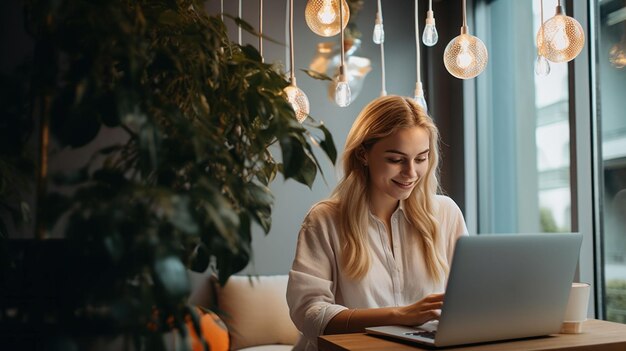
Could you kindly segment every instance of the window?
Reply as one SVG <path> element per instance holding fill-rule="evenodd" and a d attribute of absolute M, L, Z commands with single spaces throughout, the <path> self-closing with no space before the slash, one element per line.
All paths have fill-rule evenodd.
<path fill-rule="evenodd" d="M 568 67 L 567 63 L 551 64 L 551 73 L 546 76 L 537 76 L 534 72 L 534 64 L 537 54 L 535 38 L 540 22 L 539 2 L 497 0 L 482 4 L 476 16 L 485 16 L 484 21 L 477 19 L 476 23 L 483 23 L 477 32 L 479 37 L 483 37 L 489 51 L 490 57 L 487 69 L 478 79 L 476 121 L 478 199 L 478 233 L 532 232 L 568 232 L 572 230 L 571 206 L 573 193 L 570 178 L 571 171 L 569 94 L 568 85 Z M 553 14 L 556 3 L 552 6 L 545 0 L 544 20 Z"/>
<path fill-rule="evenodd" d="M 603 210 L 601 214 L 603 233 L 603 253 L 605 316 L 607 320 L 626 323 L 626 102 L 623 97 L 626 86 L 626 2 L 619 0 L 605 0 L 598 3 L 596 28 L 598 32 L 596 67 L 598 90 L 598 120 L 601 155 L 600 169 L 601 191 L 603 198 Z"/>

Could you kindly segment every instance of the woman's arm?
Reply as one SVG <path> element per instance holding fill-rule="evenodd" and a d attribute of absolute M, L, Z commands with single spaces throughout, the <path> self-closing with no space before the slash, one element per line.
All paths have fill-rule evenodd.
<path fill-rule="evenodd" d="M 324 330 L 324 334 L 333 334 L 363 332 L 366 327 L 385 325 L 420 325 L 424 323 L 438 318 L 443 304 L 444 294 L 432 294 L 427 296 L 423 299 L 411 305 L 399 307 L 390 307 L 380 308 L 344 310 L 333 317 L 329 322 Z"/>

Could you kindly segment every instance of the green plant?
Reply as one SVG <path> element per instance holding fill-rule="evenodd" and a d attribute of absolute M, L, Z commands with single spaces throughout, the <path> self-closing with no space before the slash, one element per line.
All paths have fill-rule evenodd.
<path fill-rule="evenodd" d="M 608 280 L 606 284 L 606 306 L 607 320 L 608 320 L 620 323 L 626 323 L 626 280 L 619 279 Z"/>
<path fill-rule="evenodd" d="M 66 275 L 75 279 L 65 291 L 63 310 L 54 308 L 34 314 L 22 305 L 13 316 L 2 313 L 0 322 L 41 324 L 32 317 L 46 315 L 48 325 L 66 325 L 70 331 L 91 331 L 132 334 L 137 348 L 149 340 L 157 346 L 160 332 L 176 328 L 184 335 L 185 318 L 193 318 L 197 328 L 197 314 L 185 304 L 189 289 L 185 268 L 204 271 L 213 259 L 222 283 L 247 265 L 250 256 L 251 224 L 255 221 L 268 233 L 271 225 L 272 195 L 268 187 L 278 173 L 311 187 L 320 166 L 309 141 L 312 137 L 334 164 L 336 152 L 330 132 L 321 124 L 309 119 L 305 126 L 298 123 L 281 90 L 289 84 L 282 73 L 262 62 L 257 49 L 232 43 L 220 18 L 207 16 L 200 0 L 89 1 L 73 0 L 55 1 L 29 0 L 26 10 L 29 31 L 33 35 L 36 55 L 30 66 L 33 84 L 27 88 L 32 99 L 29 112 L 37 119 L 50 122 L 50 130 L 60 145 L 78 148 L 92 141 L 105 125 L 126 142 L 108 146 L 93 154 L 89 163 L 51 177 L 56 185 L 72 191 L 51 192 L 37 208 L 48 229 L 61 225 L 67 244 L 60 259 Z M 276 160 L 270 150 L 280 150 L 282 162 Z M 241 27 L 252 28 L 236 18 Z"/>

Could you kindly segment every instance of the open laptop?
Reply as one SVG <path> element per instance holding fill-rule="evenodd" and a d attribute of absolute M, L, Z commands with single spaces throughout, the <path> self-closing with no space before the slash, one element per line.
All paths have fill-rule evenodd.
<path fill-rule="evenodd" d="M 386 326 L 365 328 L 367 333 L 386 336 L 438 347 L 540 336 L 559 332 L 565 311 L 578 260 L 582 238 L 581 234 L 564 233 L 560 234 L 520 234 L 465 236 L 457 240 L 442 310 L 439 321 L 430 322 L 418 327 L 396 326 Z"/>

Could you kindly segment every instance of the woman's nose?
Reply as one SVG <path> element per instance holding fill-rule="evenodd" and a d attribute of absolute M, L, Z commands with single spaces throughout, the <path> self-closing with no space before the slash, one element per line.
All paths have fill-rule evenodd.
<path fill-rule="evenodd" d="M 416 166 L 415 162 L 410 162 L 404 167 L 403 168 L 403 173 L 411 178 L 416 176 Z"/>

